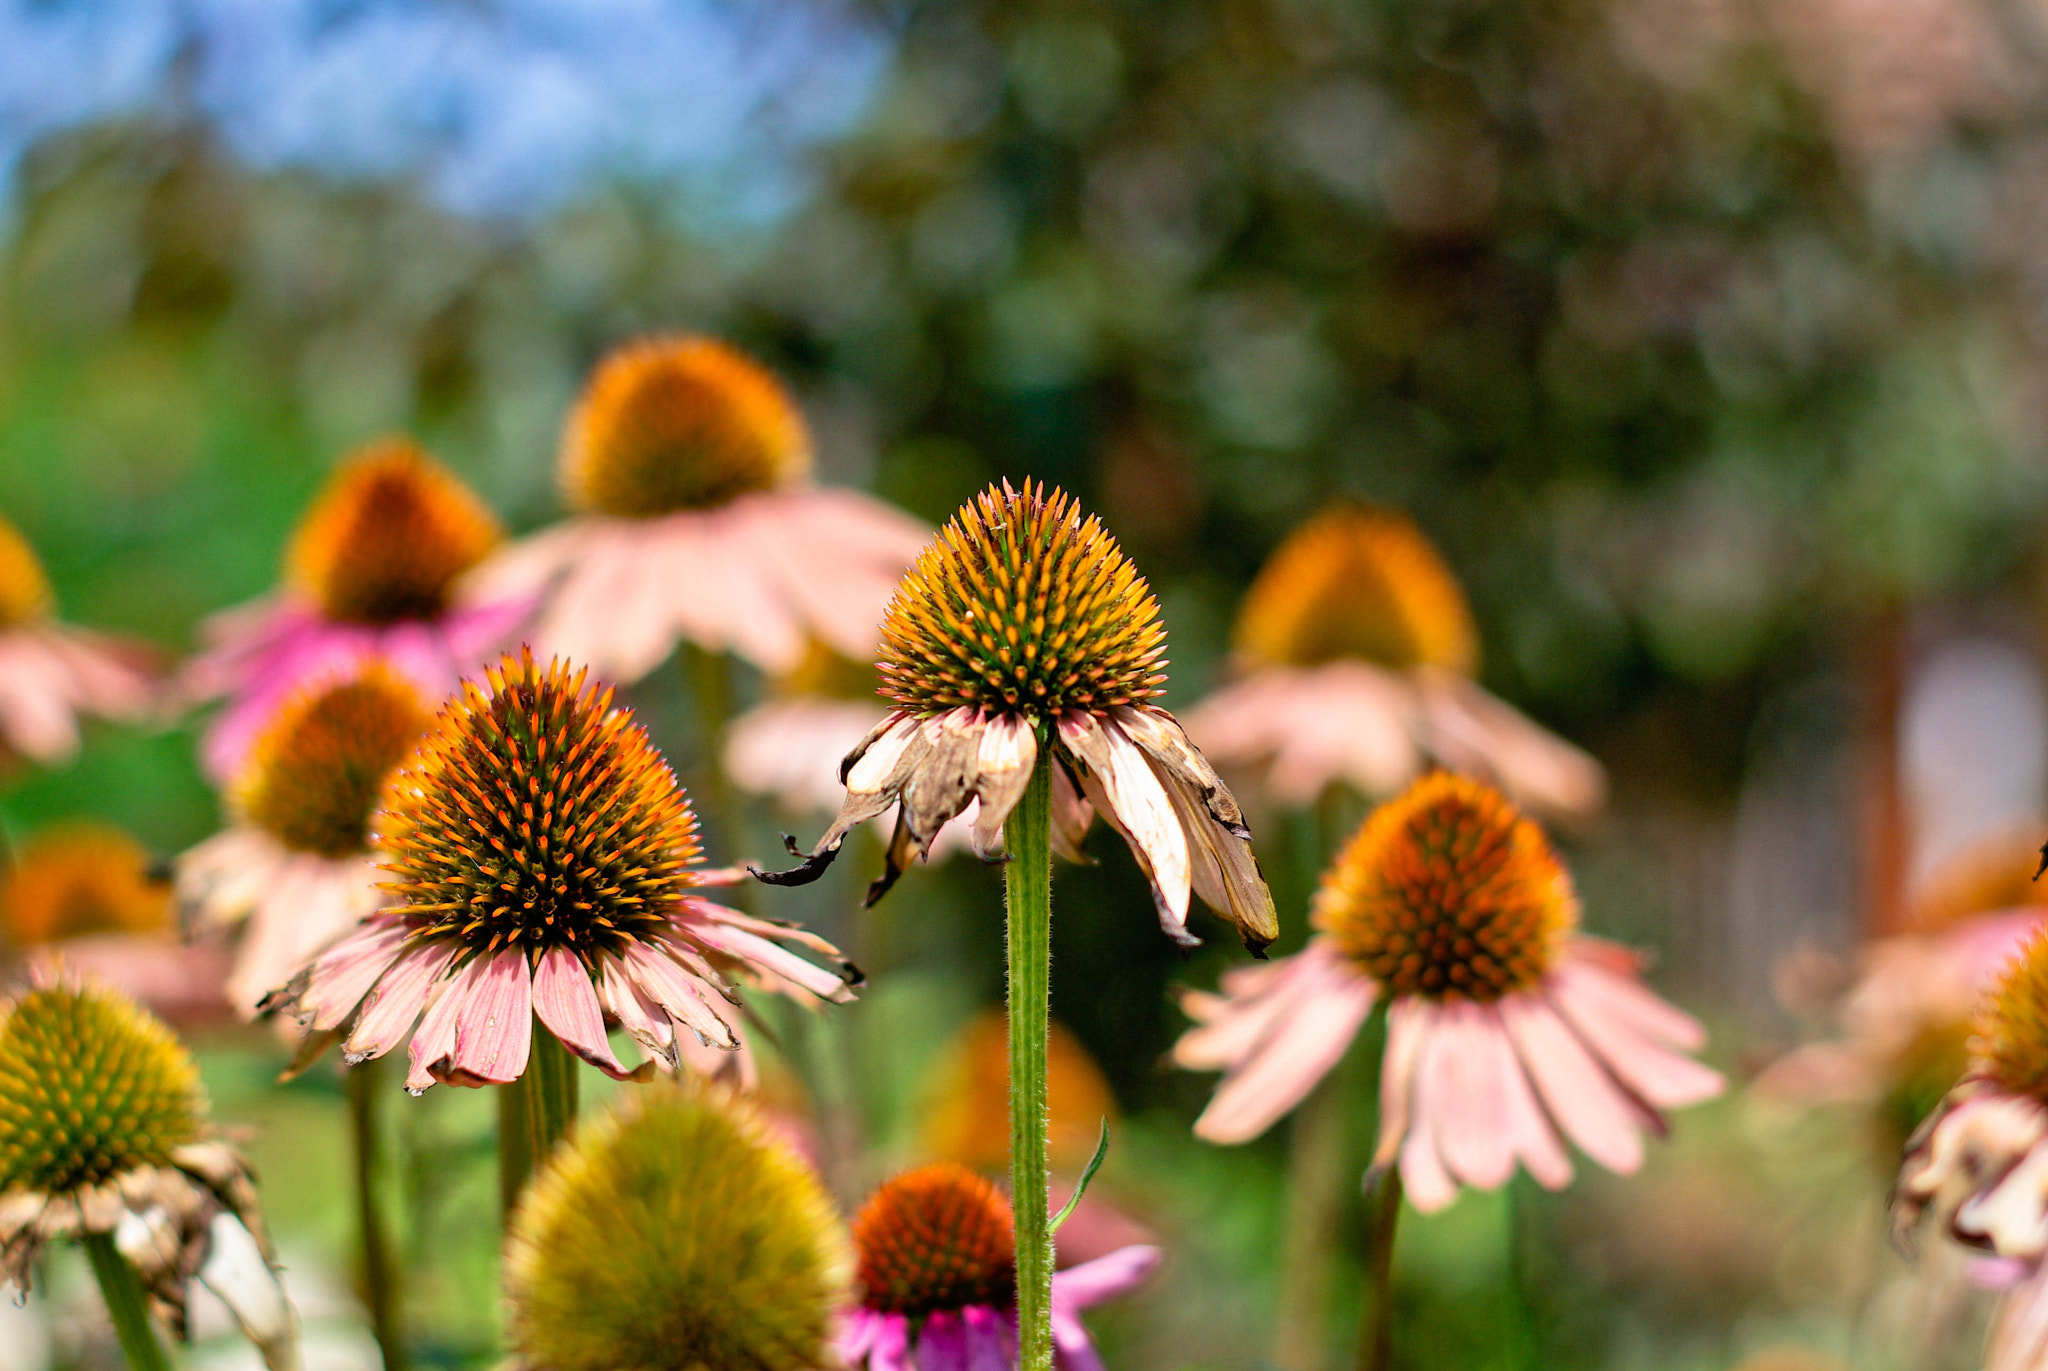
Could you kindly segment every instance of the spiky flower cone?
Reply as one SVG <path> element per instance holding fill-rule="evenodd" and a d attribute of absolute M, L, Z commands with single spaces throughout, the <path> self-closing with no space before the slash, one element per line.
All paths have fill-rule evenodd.
<path fill-rule="evenodd" d="M 182 1337 L 188 1284 L 195 1276 L 223 1297 L 274 1368 L 292 1360 L 291 1319 L 271 1266 L 251 1177 L 238 1154 L 214 1138 L 195 1066 L 167 1027 L 116 992 L 52 980 L 16 994 L 0 1018 L 0 1279 L 25 1289 L 44 1244 L 61 1239 L 81 1240 L 92 1256 L 132 1361 L 161 1365 L 153 1335 L 126 1298 L 138 1276 L 157 1315 Z M 116 1255 L 112 1235 L 132 1228 Z"/>
<path fill-rule="evenodd" d="M 289 579 L 333 621 L 369 625 L 437 619 L 448 609 L 456 578 L 479 562 L 503 537 L 496 519 L 472 492 L 412 440 L 394 436 L 364 446 L 343 461 L 301 521 L 287 556 Z"/>
<path fill-rule="evenodd" d="M 624 1097 L 615 1112 L 587 1126 L 537 1179 L 512 1221 L 505 1263 L 511 1341 L 522 1363 L 536 1371 L 709 1371 L 817 1371 L 830 1365 L 833 1320 L 849 1302 L 852 1263 L 845 1231 L 814 1173 L 764 1126 L 749 1106 L 714 1086 L 655 1086 Z"/>

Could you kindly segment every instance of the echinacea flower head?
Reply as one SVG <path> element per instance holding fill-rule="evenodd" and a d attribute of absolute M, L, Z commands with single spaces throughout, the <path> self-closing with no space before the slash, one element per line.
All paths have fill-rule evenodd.
<path fill-rule="evenodd" d="M 743 1101 L 714 1086 L 657 1086 L 633 1092 L 611 1113 L 580 1128 L 530 1187 L 509 1228 L 505 1265 L 511 1344 L 520 1363 L 537 1371 L 613 1371 L 624 1366 L 652 1371 L 812 1371 L 830 1365 L 833 1323 L 849 1302 L 852 1264 L 845 1229 L 817 1177 Z"/>
<path fill-rule="evenodd" d="M 161 1318 L 182 1335 L 189 1281 L 196 1276 L 224 1299 L 274 1367 L 289 1359 L 292 1323 L 271 1263 L 251 1177 L 239 1155 L 215 1137 L 195 1066 L 169 1028 L 114 991 L 52 978 L 16 993 L 0 1012 L 0 1279 L 24 1289 L 45 1244 L 86 1234 L 110 1234 L 139 1273 Z"/>
<path fill-rule="evenodd" d="M 339 467 L 302 518 L 287 553 L 288 580 L 334 621 L 383 627 L 404 621 L 438 619 L 449 609 L 457 579 L 477 563 L 503 538 L 495 517 L 472 492 L 410 439 L 392 436 L 358 450 Z"/>
<path fill-rule="evenodd" d="M 505 659 L 446 703 L 418 748 L 389 780 L 375 822 L 375 847 L 389 903 L 266 1003 L 293 1007 L 316 1034 L 346 1032 L 345 1055 L 356 1061 L 390 1052 L 412 1029 L 410 1089 L 442 1080 L 472 1085 L 509 1082 L 525 1071 L 534 1016 L 573 1052 L 612 1075 L 629 1076 L 606 1042 L 606 1016 L 624 1026 L 653 1059 L 674 1067 L 680 1031 L 731 1050 L 738 1045 L 725 1015 L 737 980 L 804 999 L 850 999 L 851 967 L 823 968 L 789 950 L 787 942 L 835 958 L 831 946 L 798 930 L 748 917 L 702 899 L 702 886 L 737 875 L 703 871 L 695 816 L 671 769 L 610 691 L 558 660 L 542 667 L 525 651 Z"/>
<path fill-rule="evenodd" d="M 20 850 L 11 866 L 0 874 L 0 927 L 9 946 L 16 948 L 102 934 L 157 934 L 171 931 L 173 924 L 168 886 L 150 877 L 151 855 L 131 834 L 106 824 L 76 820 L 39 830 Z"/>
<path fill-rule="evenodd" d="M 723 505 L 744 494 L 775 489 L 807 477 L 812 460 L 808 428 L 780 382 L 758 363 L 719 341 L 703 337 L 663 336 L 632 341 L 609 354 L 594 369 L 563 431 L 560 476 L 572 505 L 626 518 L 647 518 Z"/>
<path fill-rule="evenodd" d="M 600 359 L 562 430 L 558 472 L 574 517 L 506 549 L 477 573 L 476 585 L 498 593 L 542 599 L 530 638 L 540 651 L 585 662 L 608 679 L 630 684 L 660 664 L 680 642 L 737 655 L 772 675 L 792 670 L 816 637 L 852 658 L 872 655 L 876 623 L 901 573 L 928 534 L 917 521 L 860 493 L 811 483 L 811 434 L 786 389 L 765 368 L 724 343 L 704 337 L 660 335 L 627 342 Z"/>
<path fill-rule="evenodd" d="M 1240 676 L 1191 710 L 1187 727 L 1220 766 L 1245 769 L 1275 801 L 1295 808 L 1313 803 L 1331 786 L 1343 784 L 1375 798 L 1396 792 L 1434 764 L 1488 778 L 1520 801 L 1554 814 L 1574 816 L 1596 809 L 1604 794 L 1604 774 L 1593 759 L 1539 727 L 1471 680 L 1480 655 L 1472 614 L 1456 578 L 1422 530 L 1405 514 L 1342 503 L 1305 522 L 1280 543 L 1241 602 L 1232 640 Z"/>
<path fill-rule="evenodd" d="M 1389 1002 L 1376 1167 L 1398 1163 L 1409 1197 L 1420 1210 L 1441 1208 L 1465 1185 L 1488 1190 L 1505 1183 L 1519 1163 L 1546 1187 L 1561 1188 L 1574 1174 L 1559 1135 L 1613 1171 L 1629 1172 L 1641 1164 L 1641 1134 L 1663 1130 L 1660 1112 L 1719 1094 L 1723 1080 L 1686 1054 L 1704 1044 L 1700 1025 L 1644 988 L 1634 953 L 1577 933 L 1578 903 L 1567 873 L 1538 827 L 1495 790 L 1469 778 L 1438 772 L 1373 811 L 1327 870 L 1313 906 L 1315 934 L 1301 954 L 1227 975 L 1221 994 L 1188 994 L 1182 1004 L 1197 1024 L 1175 1047 L 1177 1065 L 1226 1074 L 1195 1130 L 1209 1141 L 1231 1143 L 1257 1136 L 1300 1101 L 1341 1059 L 1378 1001 Z"/>
<path fill-rule="evenodd" d="M 17 755 L 44 764 L 65 760 L 77 751 L 81 715 L 128 721 L 143 716 L 154 702 L 155 690 L 147 653 L 135 645 L 56 622 L 52 586 L 33 548 L 12 524 L 0 517 L 0 763 Z"/>
<path fill-rule="evenodd" d="M 312 682 L 284 703 L 254 743 L 227 793 L 228 828 L 178 857 L 174 875 L 188 933 L 240 933 L 224 988 L 230 1005 L 245 1018 L 254 1015 L 262 998 L 384 903 L 379 872 L 370 854 L 371 820 L 387 779 L 423 736 L 433 717 L 416 686 L 388 666 L 372 660 L 347 674 Z"/>
<path fill-rule="evenodd" d="M 858 1260 L 859 1307 L 843 1326 L 838 1341 L 839 1357 L 857 1371 L 997 1371 L 1018 1366 L 1013 1212 L 1009 1201 L 987 1180 L 957 1164 L 939 1163 L 904 1172 L 879 1186 L 855 1218 L 853 1233 Z M 1119 1296 L 1142 1282 L 1160 1262 L 1157 1247 L 1131 1246 L 1053 1276 L 1053 1333 L 1056 1365 L 1062 1371 L 1100 1371 L 1101 1364 L 1078 1311 Z"/>
<path fill-rule="evenodd" d="M 407 679 L 430 701 L 439 701 L 533 613 L 534 596 L 479 596 L 468 592 L 463 579 L 503 538 L 493 514 L 459 479 L 410 439 L 391 436 L 368 444 L 345 457 L 305 512 L 288 545 L 280 594 L 215 616 L 202 630 L 210 646 L 184 668 L 181 694 L 194 703 L 225 697 L 227 706 L 206 732 L 202 756 L 211 775 L 225 779 L 240 774 L 248 749 L 283 704 L 307 687 L 379 661 Z"/>
<path fill-rule="evenodd" d="M 1260 950 L 1278 934 L 1272 898 L 1250 852 L 1249 833 L 1235 799 L 1171 715 L 1153 703 L 1163 683 L 1164 631 L 1151 590 L 1097 519 L 1085 518 L 1070 497 L 1030 481 L 990 488 L 960 510 L 907 572 L 884 618 L 878 668 L 883 696 L 896 707 L 840 765 L 846 795 L 839 813 L 801 867 L 764 878 L 783 884 L 814 880 L 835 857 L 846 832 L 893 807 L 899 811 L 884 874 L 869 891 L 870 904 L 887 890 L 914 855 L 926 857 L 942 827 L 976 803 L 969 841 L 984 858 L 1000 851 L 1003 825 L 1023 795 L 1043 747 L 1053 750 L 1055 847 L 1072 853 L 1098 810 L 1123 833 L 1150 878 L 1161 927 L 1184 946 L 1198 942 L 1185 928 L 1190 891 L 1231 920 L 1248 946 Z"/>
<path fill-rule="evenodd" d="M 1248 662 L 1309 668 L 1343 658 L 1358 658 L 1397 670 L 1427 665 L 1470 676 L 1477 666 L 1477 634 L 1462 588 L 1428 537 L 1405 515 L 1362 506 L 1339 505 L 1303 523 L 1281 543 L 1258 574 L 1241 603 L 1233 637 L 1234 649 Z"/>

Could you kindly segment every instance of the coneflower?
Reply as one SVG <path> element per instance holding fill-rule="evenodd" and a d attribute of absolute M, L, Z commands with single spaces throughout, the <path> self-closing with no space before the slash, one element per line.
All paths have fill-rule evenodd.
<path fill-rule="evenodd" d="M 2036 932 L 1992 983 L 1981 1003 L 1966 1073 L 1909 1140 L 1892 1198 L 1895 1233 L 1903 1239 L 1931 1213 L 1947 1234 L 1969 1247 L 2004 1260 L 1979 1264 L 2009 1285 L 1995 1317 L 1985 1361 L 1987 1371 L 2029 1371 L 2048 1359 L 2048 1206 L 2048 932 Z"/>
<path fill-rule="evenodd" d="M 385 664 L 373 660 L 346 674 L 307 686 L 282 705 L 254 743 L 227 791 L 228 828 L 178 857 L 174 876 L 187 927 L 195 936 L 241 932 L 226 993 L 237 1014 L 253 1018 L 260 1000 L 384 903 L 378 870 L 370 856 L 371 820 L 387 777 L 412 751 L 434 717 L 416 687 Z"/>
<path fill-rule="evenodd" d="M 536 1179 L 513 1218 L 506 1247 L 505 1282 L 515 1363 L 529 1371 L 707 1371 L 820 1371 L 833 1365 L 832 1328 L 849 1303 L 852 1264 L 845 1230 L 815 1174 L 761 1122 L 750 1106 L 716 1086 L 661 1084 L 625 1097 L 614 1111 L 586 1126 Z"/>
<path fill-rule="evenodd" d="M 1403 1194 L 1425 1213 L 1449 1205 L 1463 1185 L 1487 1190 L 1507 1183 L 1519 1164 L 1548 1188 L 1561 1188 L 1574 1174 L 1559 1134 L 1615 1172 L 1631 1172 L 1641 1163 L 1641 1134 L 1662 1127 L 1657 1111 L 1707 1099 L 1723 1089 L 1720 1076 L 1686 1055 L 1705 1041 L 1699 1024 L 1643 987 L 1633 952 L 1577 933 L 1578 901 L 1567 872 L 1538 826 L 1488 785 L 1439 771 L 1373 811 L 1324 874 L 1313 908 L 1314 935 L 1302 953 L 1226 976 L 1221 995 L 1189 994 L 1183 1006 L 1198 1024 L 1174 1049 L 1178 1066 L 1226 1073 L 1194 1131 L 1212 1142 L 1237 1143 L 1255 1137 L 1302 1101 L 1343 1056 L 1379 1001 L 1387 1004 L 1375 1172 L 1386 1173 L 1378 1196 L 1377 1241 L 1388 1251 Z M 1383 1336 L 1385 1269 L 1376 1307 Z"/>
<path fill-rule="evenodd" d="M 1166 636 L 1150 589 L 1108 533 L 1066 496 L 1030 482 L 990 489 L 959 511 L 906 573 L 883 621 L 878 671 L 893 710 L 841 764 L 847 794 L 838 815 L 801 866 L 762 879 L 790 885 L 818 878 L 853 827 L 895 808 L 897 817 L 884 872 L 869 891 L 871 904 L 971 801 L 978 805 L 969 840 L 985 858 L 1008 852 L 1012 1190 L 1019 1199 L 1017 1262 L 1022 1366 L 1035 1371 L 1051 1365 L 1051 1244 L 1045 1208 L 1050 853 L 1055 829 L 1072 849 L 1098 810 L 1123 833 L 1150 881 L 1161 927 L 1183 946 L 1199 941 L 1185 927 L 1191 892 L 1230 919 L 1254 952 L 1277 936 L 1273 901 L 1254 861 L 1239 806 L 1170 713 L 1158 707 Z"/>
<path fill-rule="evenodd" d="M 42 974 L 59 965 L 117 988 L 174 1021 L 217 1015 L 225 962 L 216 949 L 184 947 L 177 938 L 170 886 L 155 870 L 156 858 L 127 831 L 95 821 L 69 820 L 34 831 L 0 875 L 0 943 L 16 966 Z"/>
<path fill-rule="evenodd" d="M 1330 785 L 1343 783 L 1370 797 L 1388 796 L 1434 764 L 1487 778 L 1526 805 L 1557 815 L 1581 815 L 1597 807 L 1605 791 L 1603 772 L 1593 759 L 1539 727 L 1472 681 L 1479 648 L 1471 613 L 1456 577 L 1421 530 L 1404 514 L 1345 503 L 1308 520 L 1280 543 L 1241 601 L 1232 644 L 1239 677 L 1187 712 L 1188 730 L 1220 766 L 1252 772 L 1272 798 L 1291 807 L 1313 804 Z"/>
<path fill-rule="evenodd" d="M 28 543 L 12 525 L 0 518 L 0 761 L 10 753 L 44 764 L 66 760 L 78 750 L 80 716 L 133 721 L 148 712 L 157 696 L 147 652 L 135 645 L 60 623 L 52 615 L 54 597 L 43 567 Z"/>
<path fill-rule="evenodd" d="M 180 694 L 194 704 L 225 697 L 226 706 L 204 735 L 202 755 L 210 774 L 222 779 L 239 773 L 248 748 L 280 706 L 307 685 L 349 672 L 366 660 L 380 661 L 412 682 L 434 704 L 505 643 L 534 609 L 534 596 L 494 596 L 465 590 L 461 579 L 501 540 L 502 531 L 488 508 L 450 472 L 409 438 L 390 437 L 367 444 L 346 456 L 304 514 L 286 553 L 283 585 L 271 596 L 216 615 L 200 628 L 207 647 L 181 671 Z"/>
<path fill-rule="evenodd" d="M 683 1035 L 736 1049 L 729 1007 L 739 980 L 806 1000 L 850 998 L 851 967 L 823 968 L 789 950 L 786 942 L 834 958 L 830 945 L 799 930 L 750 918 L 704 899 L 701 890 L 742 876 L 702 869 L 694 815 L 670 768 L 610 692 L 558 660 L 542 668 L 524 651 L 505 659 L 446 703 L 418 749 L 390 780 L 376 822 L 376 853 L 388 880 L 389 905 L 316 960 L 267 1005 L 294 1010 L 318 1042 L 338 1036 L 351 1062 L 382 1056 L 410 1037 L 409 1087 L 523 1083 L 538 1162 L 574 1117 L 577 1091 L 568 1052 L 618 1078 L 643 1076 L 656 1064 L 676 1066 Z M 606 1016 L 623 1026 L 650 1057 L 638 1070 L 623 1066 L 607 1041 Z"/>
<path fill-rule="evenodd" d="M 902 1173 L 880 1186 L 864 1205 L 854 1223 L 860 1302 L 838 1338 L 838 1354 L 853 1371 L 1014 1371 L 1019 1365 L 1013 1220 L 1010 1203 L 988 1181 L 959 1165 L 940 1163 Z M 1056 1364 L 1064 1371 L 1101 1371 L 1101 1362 L 1078 1312 L 1131 1291 L 1149 1276 L 1162 1258 L 1157 1247 L 1133 1245 L 1058 1272 L 1052 1278 L 1052 1334 Z"/>
<path fill-rule="evenodd" d="M 794 669 L 814 636 L 853 658 L 871 654 L 875 623 L 897 579 L 927 535 L 917 521 L 856 491 L 812 485 L 810 431 L 780 382 L 759 364 L 723 343 L 704 337 L 659 334 L 622 344 L 598 362 L 563 429 L 558 469 L 574 518 L 509 548 L 480 573 L 480 582 L 504 594 L 546 596 L 531 638 L 540 650 L 586 663 L 607 679 L 631 684 L 663 661 L 680 641 L 714 652 L 731 651 L 771 674 Z"/>
<path fill-rule="evenodd" d="M 167 1028 L 114 991 L 52 978 L 16 993 L 0 1012 L 0 1280 L 25 1290 L 44 1247 L 55 1241 L 78 1241 L 86 1250 L 129 1362 L 138 1371 L 168 1371 L 169 1364 L 150 1322 L 151 1311 L 182 1339 L 189 1283 L 195 1278 L 221 1297 L 275 1371 L 296 1365 L 293 1321 L 272 1261 L 251 1176 L 237 1152 L 214 1135 L 194 1064 Z"/>

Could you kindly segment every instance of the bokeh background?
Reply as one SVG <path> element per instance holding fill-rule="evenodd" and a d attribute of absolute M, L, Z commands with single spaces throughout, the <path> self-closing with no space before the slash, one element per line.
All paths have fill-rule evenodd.
<path fill-rule="evenodd" d="M 1177 707 L 1219 682 L 1236 597 L 1285 530 L 1340 494 L 1411 510 L 1464 580 L 1482 629 L 1484 683 L 1603 759 L 1613 780 L 1608 814 L 1565 838 L 1594 930 L 1657 948 L 1659 987 L 1711 1021 L 1715 1060 L 1739 1082 L 1802 1031 L 1786 982 L 1848 964 L 1859 939 L 1898 927 L 1917 883 L 1965 844 L 2016 827 L 2021 861 L 2047 786 L 2048 9 L 2027 0 L 1247 0 L 750 4 L 717 0 L 0 0 L 0 507 L 46 558 L 66 617 L 185 651 L 200 617 L 268 588 L 293 519 L 341 451 L 390 429 L 414 432 L 521 530 L 555 518 L 554 438 L 581 375 L 606 345 L 646 329 L 704 329 L 738 341 L 788 377 L 818 433 L 820 471 L 936 521 L 993 478 L 1045 477 L 1099 511 L 1162 597 Z M 1403 1232 L 1401 1358 L 1423 1367 L 1973 1366 L 1981 1307 L 1947 1310 L 1932 1350 L 1891 1333 L 1912 1268 L 1881 1240 L 1886 1160 L 1845 1133 L 1788 1144 L 1733 1100 L 1686 1114 L 1642 1178 L 1474 1197 Z M 1101 1067 L 1120 1115 L 1105 1190 L 1174 1251 L 1152 1292 L 1097 1319 L 1114 1366 L 1236 1368 L 1265 1362 L 1282 1239 L 1287 1131 L 1223 1152 L 1187 1136 L 1208 1082 L 1167 1072 L 1175 983 L 1207 984 L 1241 956 L 1216 924 L 1190 959 L 1159 937 L 1129 859 L 1098 831 L 1099 864 L 1058 878 L 1054 1010 Z M 851 1192 L 927 1148 L 951 1034 L 1001 994 L 1000 877 L 959 861 L 912 874 L 876 915 L 852 915 L 854 881 L 755 898 L 860 950 L 872 990 L 832 1027 L 789 1025 L 790 1085 L 859 1145 L 839 1182 Z M 371 1364 L 348 1307 L 339 1089 L 324 1077 L 273 1089 L 274 1044 L 226 1034 L 205 1055 L 220 1112 L 245 1122 L 327 1366 Z M 487 1104 L 440 1089 L 391 1111 L 409 1143 L 414 1316 L 429 1364 L 482 1367 L 495 1356 Z M 96 731 L 76 765 L 11 780 L 0 813 L 17 838 L 66 816 L 101 816 L 171 854 L 218 824 L 187 727 Z M 1257 833 L 1294 946 L 1326 833 L 1275 813 Z M 633 694 L 688 781 L 709 782 L 686 690 L 666 671 Z M 818 816 L 714 816 L 714 857 L 768 856 Z M 89 1361 L 104 1351 L 59 1319 L 53 1340 L 20 1339 L 24 1367 Z M 1345 1214 L 1332 1356 L 1358 1275 L 1356 1202 Z"/>

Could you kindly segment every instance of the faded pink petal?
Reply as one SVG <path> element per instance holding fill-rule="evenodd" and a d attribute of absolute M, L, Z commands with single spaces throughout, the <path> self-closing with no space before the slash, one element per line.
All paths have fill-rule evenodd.
<path fill-rule="evenodd" d="M 1497 1005 L 1477 1008 L 1484 1025 L 1481 1041 L 1485 1049 L 1497 1057 L 1505 1110 L 1505 1123 L 1513 1150 L 1533 1177 L 1550 1190 L 1562 1189 L 1573 1177 L 1573 1167 L 1550 1121 L 1545 1117 Z"/>
<path fill-rule="evenodd" d="M 532 1009 L 544 1025 L 579 1057 L 617 1079 L 627 1079 L 631 1074 L 619 1063 L 609 1044 L 599 1001 L 587 970 L 573 952 L 557 947 L 543 954 L 532 975 Z"/>
<path fill-rule="evenodd" d="M 1508 1123 L 1508 1072 L 1513 1066 L 1491 1050 L 1480 1008 L 1469 1001 L 1449 1001 L 1440 1007 L 1420 1065 L 1419 1075 L 1433 1083 L 1429 1095 L 1435 1111 L 1431 1129 L 1448 1170 L 1457 1180 L 1480 1189 L 1495 1189 L 1513 1175 L 1515 1161 Z"/>
<path fill-rule="evenodd" d="M 1255 1137 L 1298 1104 L 1345 1054 L 1376 1000 L 1377 986 L 1326 953 L 1306 951 L 1298 958 L 1306 963 L 1303 973 L 1289 979 L 1286 1009 L 1248 1056 L 1228 1074 L 1195 1126 L 1196 1135 L 1217 1143 L 1236 1143 Z"/>
<path fill-rule="evenodd" d="M 381 979 L 363 1002 L 362 1010 L 343 1047 L 344 1057 L 352 1063 L 384 1055 L 397 1046 L 425 1010 L 432 986 L 439 981 L 453 958 L 453 948 L 423 948 L 401 958 Z"/>
<path fill-rule="evenodd" d="M 731 1029 L 722 1016 L 712 1010 L 702 990 L 702 978 L 688 970 L 675 959 L 642 943 L 633 943 L 626 948 L 623 958 L 626 970 L 636 986 L 654 1002 L 662 1007 L 677 1023 L 725 1047 L 738 1046 Z"/>
<path fill-rule="evenodd" d="M 1187 837 L 1164 788 L 1142 751 L 1111 723 L 1079 711 L 1067 711 L 1057 723 L 1060 740 L 1083 765 L 1082 786 L 1095 808 L 1123 834 L 1149 878 L 1162 928 L 1184 946 L 1195 941 L 1185 928 L 1192 883 Z"/>
<path fill-rule="evenodd" d="M 676 1065 L 676 1039 L 671 1020 L 665 1011 L 636 987 L 623 965 L 610 954 L 600 956 L 600 1000 L 649 1056 L 672 1068 Z"/>
<path fill-rule="evenodd" d="M 516 1079 L 524 1072 L 530 1051 L 533 1014 L 531 973 L 524 952 L 510 948 L 486 959 L 480 957 L 484 970 L 468 988 L 457 1011 L 454 1054 L 446 1079 L 456 1084 L 504 1084 Z"/>
<path fill-rule="evenodd" d="M 1573 967 L 1568 953 L 1566 960 L 1548 979 L 1548 997 L 1597 1058 L 1649 1105 L 1666 1109 L 1694 1103 L 1719 1095 L 1725 1084 L 1720 1074 L 1642 1034 L 1633 1005 L 1614 998 L 1608 984 L 1586 969 Z"/>
<path fill-rule="evenodd" d="M 783 979 L 811 994 L 834 1003 L 849 1003 L 854 997 L 843 979 L 834 971 L 818 966 L 770 940 L 722 921 L 707 919 L 692 925 L 692 934 L 702 942 Z M 690 901 L 692 905 L 704 908 L 717 908 L 698 901 Z"/>
<path fill-rule="evenodd" d="M 1642 1161 L 1641 1130 L 1654 1121 L 1644 1116 L 1541 995 L 1516 994 L 1504 998 L 1497 1006 L 1521 1061 L 1527 1068 L 1547 1112 L 1563 1134 L 1601 1165 L 1619 1174 L 1633 1173 Z"/>
<path fill-rule="evenodd" d="M 1440 1025 L 1436 1022 L 1441 1007 L 1427 1002 L 1418 1002 L 1415 1031 L 1421 1040 L 1419 1069 L 1413 1071 L 1408 1092 L 1411 1110 L 1407 1135 L 1399 1151 L 1399 1167 L 1409 1201 L 1419 1212 L 1433 1212 L 1449 1205 L 1456 1197 L 1458 1185 L 1445 1168 L 1435 1127 L 1443 1112 L 1438 1098 L 1448 1085 L 1429 1071 L 1430 1048 Z"/>
<path fill-rule="evenodd" d="M 449 1075 L 456 1043 L 458 1017 L 487 966 L 486 958 L 474 958 L 458 971 L 439 982 L 430 991 L 430 1005 L 409 1045 L 409 1072 L 405 1085 L 408 1090 L 417 1094 Z"/>
<path fill-rule="evenodd" d="M 1086 1309 L 1127 1294 L 1148 1279 L 1163 1260 L 1163 1249 L 1149 1245 L 1133 1245 L 1094 1260 L 1055 1272 L 1052 1282 L 1053 1300 L 1072 1310 Z"/>
<path fill-rule="evenodd" d="M 369 920 L 358 930 L 324 954 L 314 964 L 305 990 L 299 1001 L 300 1014 L 307 1026 L 317 1032 L 338 1027 L 361 1001 L 382 974 L 392 965 L 409 933 L 406 924 L 397 918 Z"/>

